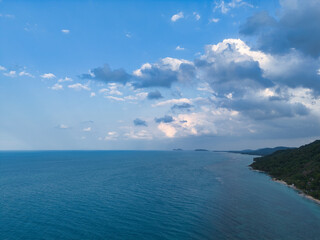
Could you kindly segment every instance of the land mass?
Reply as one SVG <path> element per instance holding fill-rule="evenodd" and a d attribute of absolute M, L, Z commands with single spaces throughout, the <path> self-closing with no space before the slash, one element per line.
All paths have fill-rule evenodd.
<path fill-rule="evenodd" d="M 262 157 L 254 158 L 254 162 L 250 165 L 252 169 L 261 171 L 265 172 L 271 176 L 275 179 L 279 181 L 283 181 L 287 184 L 294 187 L 302 192 L 307 195 L 319 200 L 320 198 L 320 139 L 309 144 L 293 149 L 280 150 L 268 155 Z"/>
<path fill-rule="evenodd" d="M 268 155 L 280 150 L 292 149 L 294 148 L 292 148 L 281 146 L 277 147 L 271 148 L 263 148 L 255 150 L 248 149 L 244 150 L 236 151 L 214 151 L 217 152 L 222 152 L 237 153 L 249 155 L 264 156 Z"/>

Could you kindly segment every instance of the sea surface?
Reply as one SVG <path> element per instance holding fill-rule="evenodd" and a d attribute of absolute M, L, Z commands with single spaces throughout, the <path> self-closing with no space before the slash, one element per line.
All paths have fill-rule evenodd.
<path fill-rule="evenodd" d="M 30 151 L 28 152 L 0 152 L 0 239 L 133 239 L 210 239 L 271 240 L 320 239 L 320 206 L 312 201 L 301 196 L 294 190 L 271 180 L 267 175 L 250 170 L 248 166 L 254 157 L 239 154 L 207 152 L 181 151 Z"/>

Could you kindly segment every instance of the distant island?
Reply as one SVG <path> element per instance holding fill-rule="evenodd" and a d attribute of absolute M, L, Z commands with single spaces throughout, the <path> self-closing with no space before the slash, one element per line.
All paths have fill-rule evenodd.
<path fill-rule="evenodd" d="M 231 150 L 229 151 L 214 151 L 217 152 L 222 152 L 237 153 L 249 155 L 264 156 L 269 155 L 277 151 L 281 150 L 294 149 L 288 147 L 278 146 L 280 147 L 268 148 L 263 148 L 255 150 L 248 149 L 244 150 L 236 151 Z"/>
<path fill-rule="evenodd" d="M 193 151 L 209 151 L 206 149 L 196 149 Z"/>
<path fill-rule="evenodd" d="M 173 151 L 183 151 L 183 149 L 179 148 L 175 148 L 177 149 L 173 149 Z"/>
<path fill-rule="evenodd" d="M 254 158 L 254 162 L 250 165 L 252 169 L 262 171 L 267 173 L 271 176 L 276 180 L 282 181 L 291 186 L 301 191 L 305 194 L 314 198 L 320 200 L 320 139 L 309 144 L 300 147 L 295 149 L 280 150 L 266 156 Z"/>

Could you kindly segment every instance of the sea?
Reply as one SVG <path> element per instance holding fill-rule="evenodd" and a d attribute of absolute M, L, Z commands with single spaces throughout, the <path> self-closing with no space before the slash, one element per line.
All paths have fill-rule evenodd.
<path fill-rule="evenodd" d="M 295 190 L 274 181 L 266 174 L 253 171 L 247 166 L 253 161 L 253 156 L 228 153 L 185 151 L 1 151 L 0 156 L 0 239 L 33 239 L 144 239 L 148 240 L 157 239 L 204 239 L 271 240 L 320 239 L 320 205 L 300 195 Z"/>

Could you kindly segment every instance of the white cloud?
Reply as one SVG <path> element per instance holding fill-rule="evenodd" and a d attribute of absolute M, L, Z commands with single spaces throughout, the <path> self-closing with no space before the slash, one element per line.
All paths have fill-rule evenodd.
<path fill-rule="evenodd" d="M 88 85 L 86 85 L 79 83 L 74 83 L 76 84 L 68 85 L 68 88 L 71 88 L 77 90 L 85 90 L 90 91 L 90 87 L 89 89 Z"/>
<path fill-rule="evenodd" d="M 125 35 L 127 38 L 131 38 L 132 37 L 131 33 L 127 32 Z"/>
<path fill-rule="evenodd" d="M 174 137 L 177 132 L 177 131 L 174 127 L 169 124 L 164 123 L 160 123 L 158 126 L 158 129 L 164 133 L 167 137 L 172 138 Z"/>
<path fill-rule="evenodd" d="M 219 1 L 221 2 L 215 2 L 215 6 L 213 10 L 214 11 L 220 9 L 223 14 L 226 14 L 230 10 L 234 8 L 242 7 L 243 6 L 252 7 L 254 6 L 250 4 L 241 0 L 233 0 L 227 3 L 223 0 Z"/>
<path fill-rule="evenodd" d="M 119 134 L 118 133 L 114 131 L 109 131 L 111 132 L 108 132 L 104 139 L 107 140 L 114 140 L 118 138 Z"/>
<path fill-rule="evenodd" d="M 87 127 L 89 128 L 84 128 L 83 131 L 86 132 L 90 132 L 91 131 L 91 127 Z"/>
<path fill-rule="evenodd" d="M 57 77 L 52 73 L 46 73 L 40 76 L 41 77 L 45 79 L 51 79 Z"/>
<path fill-rule="evenodd" d="M 63 86 L 60 84 L 57 83 L 55 84 L 50 88 L 53 90 L 63 90 Z"/>
<path fill-rule="evenodd" d="M 68 82 L 73 81 L 71 78 L 67 77 L 63 78 L 61 78 L 57 81 L 61 83 L 62 82 Z"/>
<path fill-rule="evenodd" d="M 176 48 L 176 50 L 181 51 L 181 50 L 185 50 L 185 48 L 181 47 L 178 45 Z"/>
<path fill-rule="evenodd" d="M 90 95 L 90 97 L 95 97 L 96 95 L 96 93 L 95 92 L 91 92 Z"/>
<path fill-rule="evenodd" d="M 12 71 L 14 70 L 10 71 L 6 73 L 3 74 L 6 76 L 11 77 L 15 77 L 16 75 L 16 71 Z"/>
<path fill-rule="evenodd" d="M 175 22 L 180 19 L 184 18 L 184 16 L 183 12 L 180 12 L 176 14 L 171 17 L 171 21 L 174 22 Z"/>
<path fill-rule="evenodd" d="M 213 23 L 211 22 L 216 23 L 220 21 L 220 19 L 218 18 L 211 18 L 209 21 L 209 23 Z"/>
<path fill-rule="evenodd" d="M 69 126 L 68 126 L 64 124 L 59 124 L 57 127 L 57 128 L 62 129 L 69 129 Z"/>
<path fill-rule="evenodd" d="M 146 130 L 136 131 L 132 130 L 128 133 L 124 134 L 125 137 L 132 139 L 147 139 L 151 140 L 153 138 L 151 134 Z"/>
<path fill-rule="evenodd" d="M 193 12 L 194 18 L 195 16 L 196 21 L 200 20 L 201 16 L 196 12 Z"/>
<path fill-rule="evenodd" d="M 31 74 L 25 71 L 21 71 L 19 74 L 19 76 L 24 76 L 33 77 L 31 78 L 35 77 Z"/>
<path fill-rule="evenodd" d="M 5 71 L 8 70 L 4 67 L 0 65 L 0 71 Z"/>
<path fill-rule="evenodd" d="M 187 103 L 191 104 L 193 102 L 190 99 L 186 98 L 182 98 L 178 99 L 173 99 L 162 101 L 152 105 L 154 107 L 162 106 L 167 105 L 176 104 L 183 103 Z"/>
<path fill-rule="evenodd" d="M 68 29 L 62 29 L 61 32 L 65 34 L 69 34 L 70 32 L 70 30 Z"/>
<path fill-rule="evenodd" d="M 117 97 L 111 96 L 105 96 L 105 98 L 117 101 L 125 101 L 124 98 Z"/>
<path fill-rule="evenodd" d="M 9 14 L 1 14 L 0 12 L 0 17 L 8 18 L 12 18 L 10 19 L 15 18 L 15 15 Z"/>

